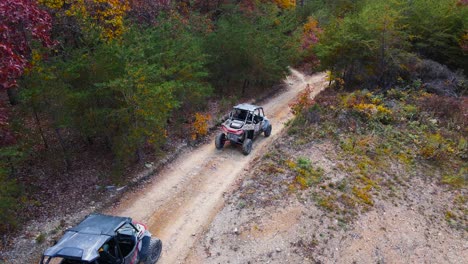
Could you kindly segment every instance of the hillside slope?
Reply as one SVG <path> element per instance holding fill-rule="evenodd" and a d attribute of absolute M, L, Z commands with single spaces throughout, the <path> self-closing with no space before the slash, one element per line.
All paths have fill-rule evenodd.
<path fill-rule="evenodd" d="M 456 122 L 465 122 L 455 118 L 458 109 L 463 113 L 467 107 L 451 108 L 453 115 L 449 125 L 425 108 L 425 100 L 434 100 L 434 96 L 419 92 L 403 94 L 396 101 L 394 91 L 384 96 L 367 92 L 350 93 L 327 90 L 316 98 L 317 104 L 305 109 L 288 127 L 288 132 L 275 142 L 255 165 L 255 169 L 247 174 L 227 200 L 227 204 L 215 218 L 200 243 L 191 253 L 184 263 L 463 263 L 468 257 L 467 227 L 466 148 L 464 141 L 466 130 Z M 364 115 L 359 114 L 360 109 L 369 109 L 375 104 L 377 110 Z M 379 116 L 383 111 L 389 116 L 388 120 Z M 440 141 L 433 144 L 434 136 Z M 437 105 L 443 109 L 444 102 Z"/>

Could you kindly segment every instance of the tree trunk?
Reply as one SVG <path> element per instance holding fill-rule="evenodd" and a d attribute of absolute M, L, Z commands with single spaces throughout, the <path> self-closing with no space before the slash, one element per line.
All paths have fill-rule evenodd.
<path fill-rule="evenodd" d="M 71 162 L 69 158 L 69 156 L 65 147 L 64 141 L 60 133 L 60 129 L 59 128 L 55 128 L 54 130 L 59 140 L 60 145 L 63 152 L 64 157 L 64 161 L 66 165 L 66 169 L 68 173 L 69 172 L 71 168 Z"/>
<path fill-rule="evenodd" d="M 387 49 L 386 39 L 387 25 L 385 21 L 384 23 L 384 27 L 381 36 L 381 51 L 380 66 L 379 79 L 378 81 L 381 88 L 386 88 L 385 74 L 386 72 L 386 47 Z"/>
<path fill-rule="evenodd" d="M 38 116 L 37 112 L 34 107 L 33 110 L 33 112 L 37 127 L 38 127 L 39 132 L 44 144 L 45 149 L 48 149 L 49 147 L 47 142 L 43 131 L 41 125 L 40 120 Z"/>
<path fill-rule="evenodd" d="M 245 96 L 246 88 L 248 87 L 249 83 L 248 79 L 245 79 L 243 85 L 242 90 L 241 97 L 244 97 Z"/>
<path fill-rule="evenodd" d="M 106 134 L 104 138 L 105 140 L 105 146 L 106 146 L 108 150 L 112 150 L 113 146 L 111 138 L 107 135 Z"/>
<path fill-rule="evenodd" d="M 6 88 L 10 104 L 13 106 L 18 104 L 19 103 L 18 98 L 18 92 L 17 88 L 8 88 L 7 90 Z"/>
<path fill-rule="evenodd" d="M 143 160 L 144 159 L 144 155 L 141 147 L 138 147 L 136 151 L 136 153 L 137 163 Z"/>

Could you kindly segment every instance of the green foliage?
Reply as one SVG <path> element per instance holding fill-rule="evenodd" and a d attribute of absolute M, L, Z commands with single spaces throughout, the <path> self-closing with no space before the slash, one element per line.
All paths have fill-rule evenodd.
<path fill-rule="evenodd" d="M 20 190 L 18 184 L 13 180 L 8 178 L 3 162 L 0 165 L 0 232 L 3 233 L 11 230 L 15 228 L 19 220 L 16 211 L 19 207 L 18 199 L 19 201 Z"/>
<path fill-rule="evenodd" d="M 286 76 L 289 67 L 297 55 L 299 43 L 299 35 L 294 33 L 296 25 L 291 12 L 286 10 L 280 12 L 276 5 L 261 5 L 260 10 L 256 13 L 246 15 L 236 9 L 227 11 L 216 23 L 216 29 L 208 37 L 206 49 L 211 58 L 209 66 L 212 81 L 220 93 L 239 94 L 244 96 L 250 87 L 263 88 L 269 87 Z"/>
<path fill-rule="evenodd" d="M 46 234 L 45 234 L 41 232 L 35 239 L 36 243 L 41 244 L 45 242 L 46 238 Z"/>
<path fill-rule="evenodd" d="M 467 178 L 468 172 L 468 168 L 467 166 L 460 168 L 459 172 L 453 172 L 453 174 L 447 174 L 443 176 L 441 182 L 445 184 L 447 184 L 453 187 L 458 189 L 466 187 L 468 183 L 468 176 Z"/>
<path fill-rule="evenodd" d="M 466 73 L 468 69 L 468 64 L 466 52 L 464 53 L 461 46 L 461 42 L 468 29 L 468 7 L 463 5 L 458 5 L 459 0 L 414 0 L 409 5 L 408 12 L 404 19 L 404 23 L 408 25 L 407 29 L 412 45 L 412 50 L 434 60 L 444 64 L 447 64 L 454 68 L 459 68 L 464 69 Z"/>
<path fill-rule="evenodd" d="M 321 37 L 316 49 L 317 54 L 324 68 L 329 69 L 341 75 L 348 86 L 353 82 L 363 82 L 387 87 L 398 74 L 404 62 L 405 48 L 407 44 L 407 37 L 403 30 L 404 26 L 401 21 L 404 11 L 401 1 L 379 1 L 366 1 L 360 10 L 349 14 L 342 19 L 338 18 L 330 23 Z"/>
<path fill-rule="evenodd" d="M 34 111 L 45 114 L 53 120 L 55 128 L 64 127 L 77 129 L 84 137 L 101 138 L 107 141 L 119 163 L 134 160 L 147 143 L 157 147 L 164 143 L 167 135 L 166 124 L 174 109 L 181 107 L 187 110 L 196 109 L 211 92 L 211 87 L 205 80 L 209 74 L 205 68 L 206 57 L 202 49 L 202 41 L 196 32 L 191 31 L 190 27 L 178 18 L 170 16 L 162 17 L 158 27 L 143 28 L 133 27 L 125 33 L 120 41 L 101 42 L 95 39 L 85 40 L 93 46 L 67 50 L 60 56 L 56 56 L 47 61 L 39 61 L 23 82 L 22 96 L 26 106 Z"/>
<path fill-rule="evenodd" d="M 311 163 L 310 159 L 303 157 L 299 157 L 296 163 L 290 160 L 286 161 L 286 165 L 293 171 L 295 172 L 295 182 L 303 189 L 311 187 L 314 184 L 320 183 L 322 179 L 324 172 L 322 168 L 318 167 L 319 168 L 314 168 Z"/>
<path fill-rule="evenodd" d="M 457 0 L 430 1 L 420 0 L 410 2 L 398 0 L 367 0 L 355 5 L 353 11 L 337 17 L 326 26 L 318 44 L 315 49 L 323 68 L 332 70 L 337 77 L 342 77 L 347 87 L 362 83 L 371 89 L 377 86 L 387 88 L 396 83 L 398 79 L 407 75 L 414 63 L 414 53 L 442 63 L 446 63 L 455 68 L 467 69 L 466 55 L 461 44 L 466 33 L 468 22 L 468 8 L 462 5 L 456 6 Z"/>

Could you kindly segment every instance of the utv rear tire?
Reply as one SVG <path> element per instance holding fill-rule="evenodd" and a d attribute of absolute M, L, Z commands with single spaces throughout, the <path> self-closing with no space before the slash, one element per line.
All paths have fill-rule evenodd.
<path fill-rule="evenodd" d="M 242 148 L 242 152 L 244 155 L 248 155 L 251 152 L 252 148 L 252 144 L 253 144 L 252 140 L 247 138 L 243 143 Z"/>
<path fill-rule="evenodd" d="M 215 139 L 215 144 L 217 150 L 218 148 L 218 150 L 222 149 L 225 143 L 226 139 L 226 135 L 223 133 L 221 133 L 217 135 Z"/>
<path fill-rule="evenodd" d="M 272 125 L 270 124 L 264 132 L 264 136 L 267 137 L 269 137 L 271 134 L 272 129 Z"/>
<path fill-rule="evenodd" d="M 145 264 L 154 264 L 159 260 L 162 250 L 162 243 L 160 239 L 156 238 L 151 240 L 149 248 L 149 253 L 147 258 L 144 263 Z"/>

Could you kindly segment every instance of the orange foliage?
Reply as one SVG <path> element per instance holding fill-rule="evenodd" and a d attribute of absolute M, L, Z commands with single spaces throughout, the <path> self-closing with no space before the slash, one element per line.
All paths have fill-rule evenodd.
<path fill-rule="evenodd" d="M 208 114 L 198 113 L 199 112 L 195 113 L 195 120 L 193 124 L 192 140 L 193 139 L 194 140 L 203 136 L 207 135 L 209 127 L 208 128 L 208 123 L 211 118 L 212 117 Z"/>
<path fill-rule="evenodd" d="M 308 84 L 307 87 L 304 91 L 299 94 L 297 99 L 293 103 L 289 105 L 291 109 L 291 112 L 295 115 L 297 115 L 301 113 L 305 110 L 311 107 L 315 102 L 311 98 L 311 94 L 312 90 Z"/>
<path fill-rule="evenodd" d="M 296 0 L 274 0 L 274 1 L 280 8 L 285 9 L 294 8 L 296 5 Z"/>

